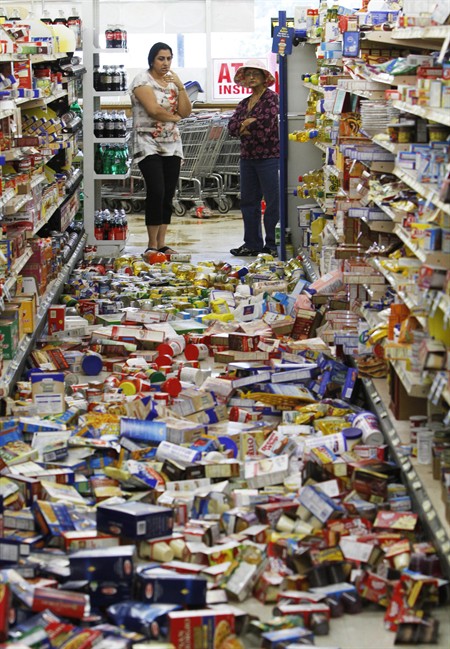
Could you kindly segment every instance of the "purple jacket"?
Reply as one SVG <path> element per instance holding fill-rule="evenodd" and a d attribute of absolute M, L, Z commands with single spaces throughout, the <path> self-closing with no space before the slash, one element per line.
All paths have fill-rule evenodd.
<path fill-rule="evenodd" d="M 279 97 L 277 93 L 267 88 L 259 100 L 249 113 L 247 108 L 251 95 L 242 100 L 229 120 L 228 129 L 231 136 L 241 138 L 241 159 L 258 159 L 279 158 L 280 153 L 279 146 Z M 257 120 L 248 126 L 249 135 L 239 135 L 240 124 L 249 116 Z"/>

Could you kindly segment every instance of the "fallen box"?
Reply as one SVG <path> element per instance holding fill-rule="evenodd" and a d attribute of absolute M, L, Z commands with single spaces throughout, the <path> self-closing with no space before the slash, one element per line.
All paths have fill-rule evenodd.
<path fill-rule="evenodd" d="M 139 600 L 149 603 L 171 603 L 191 607 L 206 607 L 207 579 L 193 575 L 181 575 L 173 571 L 160 568 L 155 568 L 149 569 L 144 566 L 137 571 L 136 580 L 136 595 Z"/>
<path fill-rule="evenodd" d="M 167 535 L 172 533 L 173 525 L 173 510 L 169 508 L 137 502 L 127 502 L 127 503 L 107 505 L 99 505 L 97 509 L 97 530 L 100 532 L 109 533 L 131 539 L 143 539 L 154 538 Z"/>
<path fill-rule="evenodd" d="M 71 579 L 76 580 L 101 581 L 131 581 L 133 578 L 133 567 L 134 563 L 135 545 L 106 548 L 81 550 L 70 555 L 69 560 Z"/>
<path fill-rule="evenodd" d="M 210 648 L 219 649 L 223 644 L 225 639 L 234 632 L 235 626 L 235 618 L 234 614 L 227 612 L 214 611 L 206 609 L 201 609 L 194 611 L 175 611 L 168 614 L 169 631 L 168 639 L 178 649 L 212 649 Z"/>

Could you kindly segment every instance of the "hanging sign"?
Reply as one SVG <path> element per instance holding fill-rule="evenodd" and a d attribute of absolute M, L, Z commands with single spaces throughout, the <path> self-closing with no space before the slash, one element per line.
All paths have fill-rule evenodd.
<path fill-rule="evenodd" d="M 294 34 L 294 28 L 285 26 L 281 26 L 276 28 L 273 35 L 272 50 L 273 53 L 276 53 L 281 56 L 284 56 L 292 53 L 293 40 Z"/>

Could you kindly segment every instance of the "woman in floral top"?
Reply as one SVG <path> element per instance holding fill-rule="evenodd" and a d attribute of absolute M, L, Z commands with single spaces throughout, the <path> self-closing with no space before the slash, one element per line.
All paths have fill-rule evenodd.
<path fill-rule="evenodd" d="M 132 82 L 130 88 L 133 116 L 134 146 L 133 144 L 134 159 L 138 164 L 146 183 L 146 204 L 145 219 L 148 235 L 148 246 L 146 251 L 174 252 L 165 242 L 166 232 L 171 220 L 173 198 L 177 185 L 183 156 L 181 139 L 177 123 L 191 114 L 191 104 L 183 84 L 177 75 L 170 70 L 173 57 L 173 52 L 169 45 L 159 42 L 150 49 L 148 57 L 149 69 L 138 74 Z"/>
<path fill-rule="evenodd" d="M 229 251 L 236 256 L 252 256 L 264 252 L 276 255 L 275 230 L 279 217 L 279 96 L 268 88 L 276 82 L 273 76 L 260 61 L 251 60 L 237 70 L 233 82 L 251 89 L 252 94 L 241 101 L 230 119 L 228 127 L 230 135 L 241 138 L 240 179 L 241 198 L 240 203 L 244 224 L 244 244 Z M 266 205 L 264 217 L 265 242 L 263 238 L 261 220 L 261 202 L 264 197 Z"/>

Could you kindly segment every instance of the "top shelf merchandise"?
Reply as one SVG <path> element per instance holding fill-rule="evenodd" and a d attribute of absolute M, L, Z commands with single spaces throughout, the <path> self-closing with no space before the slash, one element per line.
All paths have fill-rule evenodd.
<path fill-rule="evenodd" d="M 316 202 L 325 212 L 315 216 L 313 207 L 301 224 L 310 234 L 302 237 L 303 247 L 324 276 L 333 278 L 333 294 L 316 296 L 318 305 L 327 300 L 361 316 L 355 331 L 334 334 L 333 341 L 350 354 L 359 353 L 359 359 L 370 377 L 370 358 L 376 371 L 389 377 L 389 383 L 367 384 L 369 398 L 382 405 L 385 435 L 393 453 L 411 472 L 410 486 L 416 490 L 423 517 L 431 510 L 440 532 L 434 536 L 449 567 L 450 544 L 448 470 L 444 455 L 450 447 L 449 423 L 450 265 L 450 62 L 449 57 L 450 25 L 436 25 L 433 15 L 410 16 L 402 12 L 342 12 L 325 6 L 320 23 L 309 27 L 308 38 L 317 55 L 317 69 L 303 76 L 302 85 L 309 90 L 304 131 L 290 133 L 291 141 L 315 143 L 324 153 L 324 167 L 305 174 L 296 191 L 298 196 Z M 417 463 L 415 439 L 410 440 L 409 419 L 421 415 L 434 436 L 433 471 L 438 480 L 428 480 L 429 467 Z"/>

